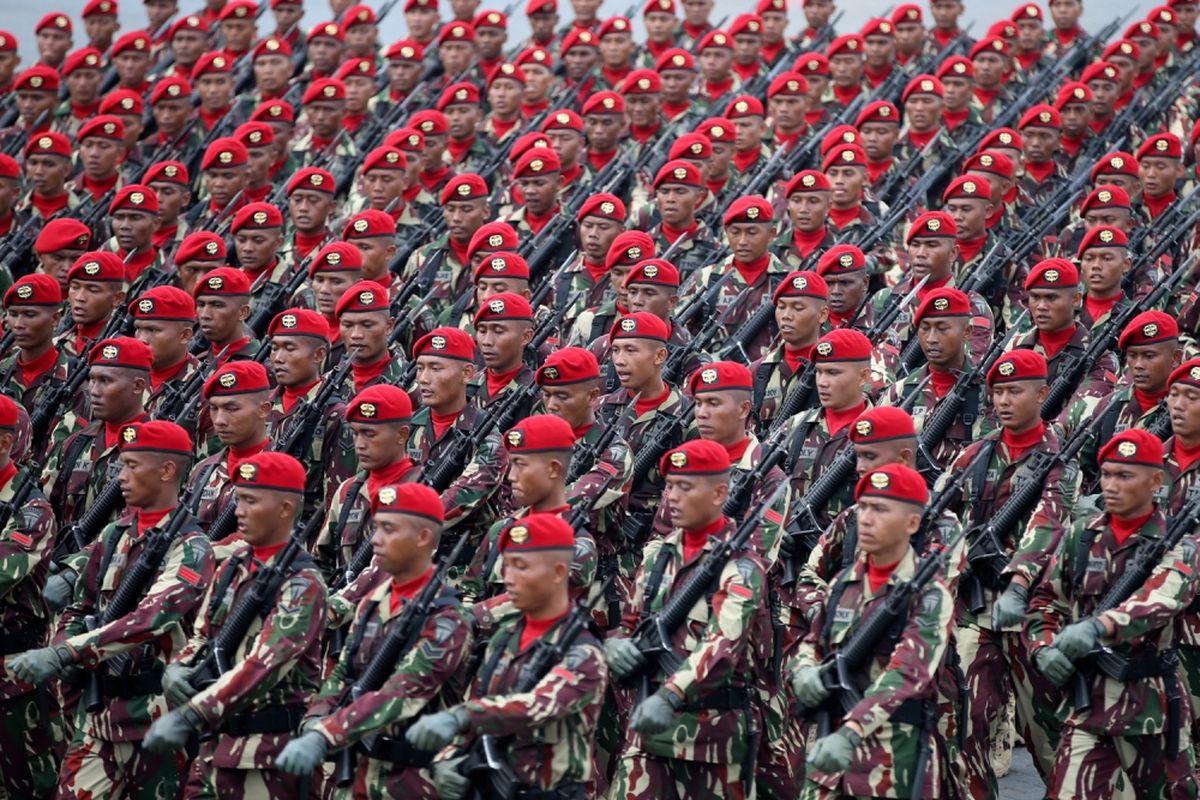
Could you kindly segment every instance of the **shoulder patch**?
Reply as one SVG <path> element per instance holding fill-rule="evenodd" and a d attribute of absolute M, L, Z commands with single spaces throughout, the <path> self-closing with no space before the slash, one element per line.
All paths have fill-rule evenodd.
<path fill-rule="evenodd" d="M 920 604 L 920 610 L 922 615 L 928 616 L 937 615 L 942 602 L 942 597 L 940 592 L 935 588 L 930 588 L 921 595 Z"/>

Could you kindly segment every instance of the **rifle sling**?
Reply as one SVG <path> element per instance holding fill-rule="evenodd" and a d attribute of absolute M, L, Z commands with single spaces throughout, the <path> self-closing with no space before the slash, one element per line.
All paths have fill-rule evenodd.
<path fill-rule="evenodd" d="M 84 451 L 95 439 L 99 432 L 99 428 L 92 432 L 88 431 L 89 426 L 83 429 L 72 439 L 71 446 L 66 453 L 56 477 L 52 495 L 61 498 L 66 502 L 70 481 L 70 476 L 74 471 L 75 464 Z M 85 483 L 83 494 L 86 501 L 87 487 Z"/>

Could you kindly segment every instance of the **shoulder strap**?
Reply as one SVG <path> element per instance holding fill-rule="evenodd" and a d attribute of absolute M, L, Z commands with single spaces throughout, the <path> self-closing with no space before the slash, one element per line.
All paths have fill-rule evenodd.
<path fill-rule="evenodd" d="M 845 577 L 847 573 L 844 569 L 830 588 L 825 607 L 825 617 L 821 633 L 821 643 L 824 650 L 829 652 L 834 616 L 845 590 Z"/>
<path fill-rule="evenodd" d="M 234 579 L 238 567 L 244 560 L 239 556 L 228 559 L 223 566 L 213 594 L 209 607 L 206 611 L 205 617 L 210 626 L 216 607 Z"/>
<path fill-rule="evenodd" d="M 987 474 L 998 439 L 986 439 L 981 446 L 986 450 L 986 454 L 975 461 L 970 478 L 971 486 L 971 495 L 969 502 L 973 515 L 973 520 L 976 524 L 982 521 L 982 488 L 986 482 Z"/>
<path fill-rule="evenodd" d="M 359 617 L 354 636 L 346 642 L 343 652 L 348 665 L 348 679 L 354 679 L 353 658 L 361 645 L 364 638 L 368 619 L 375 614 L 380 601 L 371 601 L 365 607 L 363 612 Z"/>
<path fill-rule="evenodd" d="M 492 640 L 493 650 L 491 656 L 485 664 L 479 675 L 479 689 L 485 696 L 491 692 L 491 684 L 500 660 L 510 641 L 516 629 L 508 629 L 494 636 Z"/>
<path fill-rule="evenodd" d="M 1122 405 L 1118 402 L 1113 402 L 1106 409 L 1101 419 L 1099 427 L 1099 436 L 1097 439 L 1098 444 L 1102 444 L 1108 442 L 1112 437 L 1115 432 L 1117 421 L 1122 409 Z"/>
<path fill-rule="evenodd" d="M 333 532 L 334 545 L 340 553 L 341 550 L 341 535 L 348 521 L 349 516 L 356 502 L 362 487 L 367 481 L 367 473 L 363 471 L 360 478 L 357 474 L 349 488 L 345 499 L 339 513 Z"/>
<path fill-rule="evenodd" d="M 1073 586 L 1080 586 L 1087 570 L 1090 549 L 1101 531 L 1089 527 L 1082 531 L 1076 543 L 1072 573 L 1071 577 Z"/>
<path fill-rule="evenodd" d="M 651 599 L 656 596 L 661 586 L 671 554 L 664 543 L 657 556 L 647 580 L 646 587 L 643 597 L 643 614 L 648 614 Z"/>
<path fill-rule="evenodd" d="M 71 447 L 66 451 L 55 480 L 55 487 L 51 493 L 65 501 L 65 494 L 69 486 L 69 477 L 73 471 L 76 462 L 86 448 L 91 445 L 99 432 L 99 428 L 94 432 L 88 432 L 86 427 L 77 433 L 71 442 Z"/>
<path fill-rule="evenodd" d="M 760 363 L 753 378 L 752 397 L 752 406 L 753 412 L 758 419 L 759 414 L 771 376 L 780 362 L 771 362 L 766 361 Z"/>
<path fill-rule="evenodd" d="M 851 508 L 846 531 L 842 545 L 842 554 L 841 563 L 843 569 L 847 569 L 855 562 L 855 554 L 857 546 L 857 537 L 858 531 L 856 510 Z M 917 535 L 921 536 L 920 530 Z"/>
<path fill-rule="evenodd" d="M 800 455 L 808 435 L 816 421 L 816 419 L 805 421 L 802 426 L 793 433 L 791 441 L 789 445 L 787 459 L 784 470 L 785 472 L 790 474 L 793 470 Z"/>

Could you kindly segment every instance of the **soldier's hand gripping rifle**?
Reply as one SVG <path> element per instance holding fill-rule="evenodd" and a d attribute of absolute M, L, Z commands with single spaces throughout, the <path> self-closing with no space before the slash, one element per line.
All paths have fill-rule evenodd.
<path fill-rule="evenodd" d="M 728 496 L 722 507 L 723 515 L 737 522 L 741 521 L 748 508 L 754 489 L 762 483 L 774 468 L 782 464 L 787 456 L 788 443 L 786 437 L 786 427 L 781 427 L 776 429 L 762 445 L 762 451 L 759 459 L 752 469 L 735 475 L 731 478 Z"/>
<path fill-rule="evenodd" d="M 134 611 L 142 601 L 144 595 L 153 582 L 169 549 L 186 524 L 195 522 L 186 509 L 186 504 L 182 499 L 175 509 L 166 528 L 156 529 L 149 534 L 137 559 L 123 576 L 110 601 L 100 613 L 87 615 L 84 620 L 85 629 L 90 632 L 117 621 Z M 88 672 L 83 698 L 84 707 L 90 714 L 99 711 L 103 705 L 103 676 L 110 666 L 103 662 Z"/>
<path fill-rule="evenodd" d="M 24 507 L 33 491 L 39 488 L 44 458 L 34 458 L 28 462 L 22 470 L 20 482 L 15 484 L 15 488 L 13 496 L 10 500 L 0 503 L 0 532 L 4 531 L 16 512 Z"/>

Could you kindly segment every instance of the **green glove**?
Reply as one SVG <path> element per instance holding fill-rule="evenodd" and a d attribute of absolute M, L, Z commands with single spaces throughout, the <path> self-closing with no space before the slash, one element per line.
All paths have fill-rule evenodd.
<path fill-rule="evenodd" d="M 635 644 L 627 638 L 611 638 L 604 642 L 605 654 L 614 676 L 619 679 L 631 674 L 646 663 L 645 658 Z"/>
<path fill-rule="evenodd" d="M 445 761 L 440 761 L 433 764 L 433 779 L 436 790 L 441 800 L 464 800 L 471 788 L 471 782 L 457 770 L 462 758 Z"/>
<path fill-rule="evenodd" d="M 994 629 L 1008 628 L 1021 623 L 1025 617 L 1028 601 L 1028 588 L 1019 584 L 1013 583 L 994 601 L 992 613 L 992 625 Z"/>
<path fill-rule="evenodd" d="M 656 692 L 647 698 L 633 710 L 629 723 L 630 729 L 648 735 L 652 735 L 664 732 L 670 728 L 675 715 L 683 705 L 683 701 L 675 692 L 665 688 L 661 688 Z"/>
<path fill-rule="evenodd" d="M 850 767 L 854 751 L 861 742 L 861 737 L 847 728 L 843 727 L 832 733 L 818 740 L 808 755 L 807 763 L 816 770 L 827 773 L 843 772 Z"/>
<path fill-rule="evenodd" d="M 43 590 L 43 597 L 47 605 L 52 612 L 60 611 L 72 602 L 74 595 L 74 586 L 78 575 L 72 570 L 66 569 L 59 573 L 49 576 Z"/>
<path fill-rule="evenodd" d="M 196 694 L 197 690 L 191 686 L 190 680 L 195 671 L 195 668 L 179 662 L 173 662 L 165 667 L 162 681 L 163 693 L 169 707 L 173 709 L 182 706 Z"/>
<path fill-rule="evenodd" d="M 795 670 L 792 674 L 792 687 L 796 696 L 806 708 L 816 708 L 829 696 L 830 692 L 824 685 L 821 677 L 820 666 L 807 666 Z"/>
<path fill-rule="evenodd" d="M 409 743 L 418 749 L 432 751 L 439 750 L 449 744 L 466 726 L 465 714 L 459 708 L 423 716 L 407 730 L 405 736 Z"/>
<path fill-rule="evenodd" d="M 328 742 L 321 734 L 314 732 L 308 732 L 290 741 L 278 755 L 275 760 L 276 768 L 286 773 L 301 776 L 311 774 L 323 761 L 328 749 Z"/>
<path fill-rule="evenodd" d="M 63 644 L 24 652 L 11 658 L 7 663 L 14 674 L 23 682 L 38 685 L 53 677 L 60 677 L 67 668 L 75 663 L 71 650 Z"/>
<path fill-rule="evenodd" d="M 1076 661 L 1095 649 L 1098 641 L 1105 631 L 1103 624 L 1097 618 L 1090 617 L 1067 626 L 1055 638 L 1053 646 L 1071 661 Z"/>
<path fill-rule="evenodd" d="M 779 556 L 783 559 L 790 559 L 796 555 L 799 545 L 799 537 L 790 535 L 785 532 L 780 540 Z"/>
<path fill-rule="evenodd" d="M 1056 686 L 1060 687 L 1065 685 L 1075 671 L 1075 665 L 1053 644 L 1042 648 L 1035 652 L 1035 663 L 1044 676 Z"/>
<path fill-rule="evenodd" d="M 142 742 L 143 748 L 151 752 L 162 753 L 185 749 L 190 735 L 200 727 L 200 720 L 191 709 L 185 708 L 169 712 L 152 724 Z"/>

